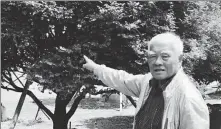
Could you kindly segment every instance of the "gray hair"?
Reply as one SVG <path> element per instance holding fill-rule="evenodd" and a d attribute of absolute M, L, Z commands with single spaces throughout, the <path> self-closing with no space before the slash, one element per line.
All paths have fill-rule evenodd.
<path fill-rule="evenodd" d="M 166 33 L 159 34 L 155 36 L 149 41 L 148 46 L 148 52 L 150 51 L 150 47 L 153 42 L 158 42 L 163 40 L 163 41 L 167 42 L 171 42 L 177 50 L 178 54 L 181 55 L 183 54 L 183 48 L 184 50 L 183 42 L 179 36 L 172 32 L 164 32 Z"/>

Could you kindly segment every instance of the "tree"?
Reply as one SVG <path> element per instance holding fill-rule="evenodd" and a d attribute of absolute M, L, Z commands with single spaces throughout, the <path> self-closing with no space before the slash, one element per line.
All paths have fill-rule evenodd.
<path fill-rule="evenodd" d="M 99 48 L 94 50 L 97 54 L 97 59 L 94 59 L 99 63 L 104 64 L 110 67 L 117 69 L 122 69 L 134 74 L 145 73 L 149 71 L 145 57 L 145 53 L 144 48 L 147 49 L 147 45 L 146 41 L 150 40 L 151 37 L 159 33 L 167 31 L 175 31 L 175 26 L 173 18 L 172 9 L 169 2 L 133 2 L 111 2 L 111 4 L 106 5 L 101 9 L 101 14 L 98 20 L 103 20 L 105 24 L 100 24 L 99 27 L 104 29 L 108 27 L 111 28 L 106 34 L 105 33 L 107 41 L 102 43 L 104 44 L 102 49 Z"/>
<path fill-rule="evenodd" d="M 23 92 L 25 88 L 17 86 L 13 81 L 11 74 L 15 72 L 21 72 L 27 75 L 31 76 L 31 80 L 43 85 L 43 89 L 50 89 L 57 94 L 56 101 L 55 110 L 53 114 L 46 106 L 44 106 L 41 102 L 32 92 L 28 90 L 27 94 L 34 100 L 37 105 L 47 113 L 49 117 L 51 117 L 54 124 L 54 129 L 61 128 L 66 129 L 68 121 L 75 112 L 80 101 L 91 88 L 87 85 L 88 79 L 90 82 L 90 74 L 89 74 L 81 69 L 83 61 L 82 57 L 82 51 L 88 50 L 89 45 L 87 35 L 91 32 L 84 31 L 85 28 L 88 28 L 93 17 L 89 16 L 99 11 L 97 7 L 103 3 L 97 2 L 29 2 L 2 2 L 2 44 L 3 42 L 2 48 L 3 52 L 2 57 L 2 78 L 3 82 L 6 82 L 13 87 L 7 87 L 2 84 L 2 88 L 19 92 Z M 66 107 L 72 97 L 74 97 L 74 101 L 69 111 L 66 113 Z M 86 25 L 83 29 L 80 24 L 85 22 Z M 74 11 L 81 11 L 75 15 Z M 72 47 L 72 50 L 68 49 Z M 84 83 L 84 87 L 82 87 Z"/>
<path fill-rule="evenodd" d="M 191 13 L 186 17 L 185 21 L 187 24 L 191 24 L 196 27 L 194 32 L 196 36 L 197 34 L 199 38 L 195 38 L 189 39 L 189 45 L 190 43 L 192 49 L 188 54 L 187 59 L 193 64 L 189 73 L 199 82 L 203 82 L 207 84 L 213 81 L 221 81 L 221 69 L 220 50 L 221 52 L 220 43 L 221 39 L 220 38 L 221 23 L 220 18 L 221 20 L 221 15 L 220 2 L 208 2 L 204 1 L 206 2 L 196 2 L 195 4 L 195 8 L 191 8 Z"/>

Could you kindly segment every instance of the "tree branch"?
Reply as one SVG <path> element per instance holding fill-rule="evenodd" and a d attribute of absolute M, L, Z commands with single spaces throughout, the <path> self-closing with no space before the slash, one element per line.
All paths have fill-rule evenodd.
<path fill-rule="evenodd" d="M 25 75 L 24 73 L 23 75 L 22 75 L 18 77 L 16 77 L 18 78 L 13 81 L 16 81 Z"/>
<path fill-rule="evenodd" d="M 76 98 L 73 103 L 70 109 L 66 115 L 67 120 L 69 120 L 71 117 L 75 112 L 80 102 L 84 97 L 84 95 L 82 94 Z"/>
<path fill-rule="evenodd" d="M 21 88 L 16 85 L 15 84 L 13 80 L 11 80 L 13 79 L 7 76 L 7 75 L 3 73 L 3 75 L 9 82 L 8 81 L 9 85 L 10 85 L 17 90 L 20 90 L 18 89 Z"/>
<path fill-rule="evenodd" d="M 12 72 L 15 76 L 16 78 L 20 83 L 24 88 L 25 86 L 24 85 L 18 77 L 14 72 L 13 70 Z M 23 73 L 22 77 L 24 75 Z"/>
<path fill-rule="evenodd" d="M 12 79 L 11 74 L 9 70 L 6 70 L 8 74 L 10 77 L 10 79 L 11 77 Z"/>
<path fill-rule="evenodd" d="M 29 90 L 27 90 L 27 94 L 32 98 L 39 107 L 40 108 L 46 112 L 51 118 L 53 118 L 53 114 L 52 113 L 48 108 L 44 106 L 40 100 L 33 94 L 34 93 Z M 3 89 L 11 90 L 17 92 L 23 92 L 24 90 L 24 89 L 17 86 L 13 83 L 13 85 L 12 83 L 13 88 L 9 88 L 5 86 L 2 86 Z"/>
<path fill-rule="evenodd" d="M 9 85 L 6 86 L 12 85 L 10 84 L 9 80 L 8 80 L 9 78 L 6 77 L 5 76 L 7 76 L 5 74 L 2 74 L 4 78 L 5 77 L 6 79 L 3 78 L 3 82 L 7 82 Z M 17 77 L 17 79 L 13 80 L 13 82 L 17 81 L 20 78 L 24 76 L 24 74 L 19 77 Z M 6 80 L 7 79 L 7 80 Z"/>
<path fill-rule="evenodd" d="M 16 92 L 20 92 L 12 88 L 9 88 L 6 86 L 1 85 L 1 88 L 8 90 L 6 91 L 11 90 Z"/>
<path fill-rule="evenodd" d="M 66 100 L 66 105 L 68 105 L 68 104 L 71 100 L 73 96 L 74 96 L 77 91 L 73 91 L 73 92 L 68 94 Z"/>
<path fill-rule="evenodd" d="M 83 89 L 83 91 L 78 95 L 80 96 L 77 96 L 72 105 L 70 109 L 66 115 L 68 117 L 66 117 L 68 121 L 75 112 L 80 102 L 84 97 L 85 99 L 85 95 L 93 88 L 91 87 L 87 87 Z M 78 94 L 80 92 L 75 92 L 74 96 Z"/>
<path fill-rule="evenodd" d="M 3 78 L 3 79 L 0 81 L 5 82 L 9 84 L 9 81 Z"/>

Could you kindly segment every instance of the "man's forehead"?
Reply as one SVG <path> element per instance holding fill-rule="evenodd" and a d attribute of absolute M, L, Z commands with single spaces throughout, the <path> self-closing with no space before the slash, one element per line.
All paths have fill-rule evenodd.
<path fill-rule="evenodd" d="M 175 45 L 169 42 L 154 42 L 152 43 L 151 43 L 149 47 L 150 47 L 149 50 L 153 51 L 158 50 L 162 50 L 160 51 L 165 50 L 174 50 L 172 49 L 176 46 Z"/>
<path fill-rule="evenodd" d="M 151 42 L 159 42 L 163 43 L 170 42 L 179 42 L 180 40 L 179 36 L 174 35 L 176 34 L 170 33 L 161 33 L 163 34 L 159 34 L 153 37 L 150 41 Z"/>
<path fill-rule="evenodd" d="M 175 44 L 170 40 L 156 40 L 152 42 L 151 41 L 150 47 L 159 47 L 157 46 L 162 47 L 167 47 L 172 46 Z"/>
<path fill-rule="evenodd" d="M 152 51 L 158 53 L 171 51 L 169 52 L 176 54 L 180 53 L 181 49 L 183 49 L 182 44 L 182 42 L 179 37 L 174 35 L 175 34 L 168 33 L 164 33 L 162 34 L 156 35 L 156 36 L 152 38 L 148 44 L 148 51 Z"/>
<path fill-rule="evenodd" d="M 148 54 L 158 54 L 156 53 L 165 54 L 171 54 L 173 52 L 169 50 L 165 50 L 155 51 L 150 51 L 152 50 L 148 51 Z"/>

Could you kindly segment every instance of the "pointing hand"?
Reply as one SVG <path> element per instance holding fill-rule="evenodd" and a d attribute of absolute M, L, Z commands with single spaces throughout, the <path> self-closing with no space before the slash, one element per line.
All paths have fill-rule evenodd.
<path fill-rule="evenodd" d="M 85 68 L 91 71 L 93 71 L 97 64 L 86 56 L 85 55 L 83 56 L 86 62 L 87 63 L 83 64 L 83 68 Z"/>

